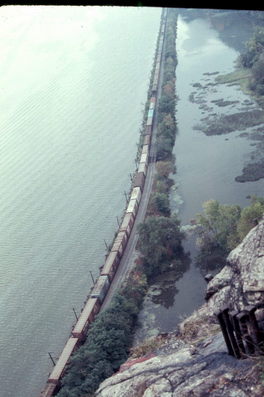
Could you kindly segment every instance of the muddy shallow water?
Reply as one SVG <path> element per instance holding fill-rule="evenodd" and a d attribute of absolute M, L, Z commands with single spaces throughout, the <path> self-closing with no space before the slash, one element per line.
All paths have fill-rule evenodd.
<path fill-rule="evenodd" d="M 209 21 L 202 19 L 195 19 L 187 22 L 183 17 L 179 15 L 176 47 L 178 58 L 176 73 L 176 92 L 178 99 L 176 113 L 178 132 L 174 150 L 177 172 L 173 177 L 175 181 L 171 194 L 171 207 L 178 215 L 188 235 L 183 247 L 190 255 L 178 271 L 166 273 L 155 280 L 145 300 L 139 319 L 140 327 L 136 335 L 135 343 L 161 332 L 172 332 L 178 323 L 204 302 L 206 284 L 199 268 L 194 264 L 197 253 L 194 234 L 192 230 L 191 221 L 197 213 L 202 212 L 202 202 L 211 199 L 216 199 L 222 204 L 238 204 L 243 207 L 249 204 L 250 195 L 264 196 L 264 179 L 242 183 L 236 180 L 246 166 L 260 155 L 263 130 L 263 112 L 251 97 L 244 94 L 238 85 L 217 83 L 216 77 L 221 74 L 232 72 L 239 53 L 221 40 L 217 31 L 211 27 Z M 222 133 L 206 135 L 206 129 L 220 118 L 230 127 L 230 119 L 236 119 L 238 125 L 231 128 L 222 129 Z M 241 117 L 231 116 L 238 114 L 252 114 L 253 111 L 259 118 L 250 123 L 246 117 L 242 126 Z M 212 269 L 214 274 L 218 269 Z"/>

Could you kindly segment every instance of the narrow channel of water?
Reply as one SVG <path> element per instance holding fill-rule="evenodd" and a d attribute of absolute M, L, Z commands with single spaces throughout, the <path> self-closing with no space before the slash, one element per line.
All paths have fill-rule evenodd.
<path fill-rule="evenodd" d="M 221 40 L 217 31 L 211 27 L 209 21 L 201 18 L 187 21 L 180 15 L 178 19 L 177 39 L 176 44 L 178 63 L 176 70 L 176 93 L 178 97 L 176 115 L 178 130 L 174 152 L 176 159 L 177 172 L 174 177 L 175 185 L 171 195 L 171 202 L 172 210 L 177 213 L 183 225 L 189 225 L 191 220 L 202 211 L 203 202 L 210 199 L 216 199 L 222 204 L 238 204 L 243 207 L 249 204 L 248 195 L 256 195 L 263 196 L 264 188 L 264 179 L 255 182 L 239 183 L 235 181 L 235 177 L 240 175 L 243 167 L 250 158 L 252 151 L 251 141 L 241 135 L 241 131 L 235 131 L 229 134 L 213 136 L 207 136 L 196 127 L 206 118 L 222 114 L 230 114 L 244 110 L 250 110 L 259 107 L 250 98 L 242 93 L 238 86 L 215 85 L 215 77 L 219 74 L 223 74 L 233 71 L 239 53 Z M 190 260 L 176 272 L 160 276 L 151 289 L 146 299 L 140 317 L 142 328 L 137 335 L 137 340 L 164 332 L 173 331 L 179 321 L 190 314 L 204 302 L 206 284 L 199 268 L 194 265 L 194 258 L 197 253 L 194 236 L 189 236 L 184 244 L 186 251 L 190 251 L 191 255 Z M 230 104 L 222 107 L 217 104 L 218 99 L 229 100 Z M 239 31 L 243 26 L 238 28 L 236 33 L 239 38 Z"/>

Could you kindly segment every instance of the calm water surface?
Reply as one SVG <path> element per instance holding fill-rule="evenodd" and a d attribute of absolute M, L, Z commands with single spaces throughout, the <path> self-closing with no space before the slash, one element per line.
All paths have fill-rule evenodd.
<path fill-rule="evenodd" d="M 161 8 L 66 7 L 3 7 L 0 12 L 1 28 L 0 74 L 1 78 L 0 155 L 0 217 L 0 348 L 1 354 L 0 397 L 35 397 L 44 385 L 52 365 L 47 356 L 50 351 L 57 358 L 74 324 L 73 306 L 79 312 L 91 286 L 90 269 L 95 277 L 104 259 L 104 239 L 110 243 L 116 228 L 116 216 L 120 216 L 125 205 L 124 190 L 128 191 L 130 184 L 129 173 L 134 171 L 138 138 L 159 25 Z"/>

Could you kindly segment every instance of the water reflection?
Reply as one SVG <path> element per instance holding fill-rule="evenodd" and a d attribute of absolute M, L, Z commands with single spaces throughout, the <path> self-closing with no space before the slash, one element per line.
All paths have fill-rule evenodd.
<path fill-rule="evenodd" d="M 176 282 L 182 277 L 185 272 L 189 270 L 191 261 L 189 253 L 183 253 L 180 259 L 176 260 L 173 265 L 173 269 L 156 277 L 151 280 L 151 285 L 150 292 L 151 299 L 154 304 L 160 305 L 167 309 L 173 306 L 175 301 L 175 295 L 177 294 L 178 290 L 176 286 Z"/>

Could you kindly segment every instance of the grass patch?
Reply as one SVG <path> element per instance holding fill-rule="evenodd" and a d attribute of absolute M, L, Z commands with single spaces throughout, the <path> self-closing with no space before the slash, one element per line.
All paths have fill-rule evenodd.
<path fill-rule="evenodd" d="M 251 76 L 251 74 L 249 70 L 248 69 L 240 68 L 241 69 L 236 69 L 235 71 L 224 75 L 220 75 L 215 78 L 215 81 L 218 83 L 223 83 L 227 84 L 234 83 L 241 84 L 241 80 L 244 80 L 248 81 Z"/>
<path fill-rule="evenodd" d="M 254 91 L 249 88 L 250 86 L 250 82 L 253 78 L 251 70 L 247 68 L 239 68 L 234 71 L 230 73 L 222 75 L 220 75 L 215 78 L 215 82 L 219 84 L 240 85 L 241 90 L 244 94 L 249 95 L 254 98 L 259 105 L 263 108 L 264 108 L 264 97 L 260 95 L 256 95 Z"/>
<path fill-rule="evenodd" d="M 235 113 L 230 115 L 222 115 L 217 117 L 208 125 L 196 125 L 195 128 L 204 132 L 207 136 L 213 135 L 217 135 L 226 134 L 237 130 L 241 130 L 245 129 L 249 127 L 253 127 L 264 123 L 264 114 L 263 110 L 255 109 L 254 110 Z"/>

